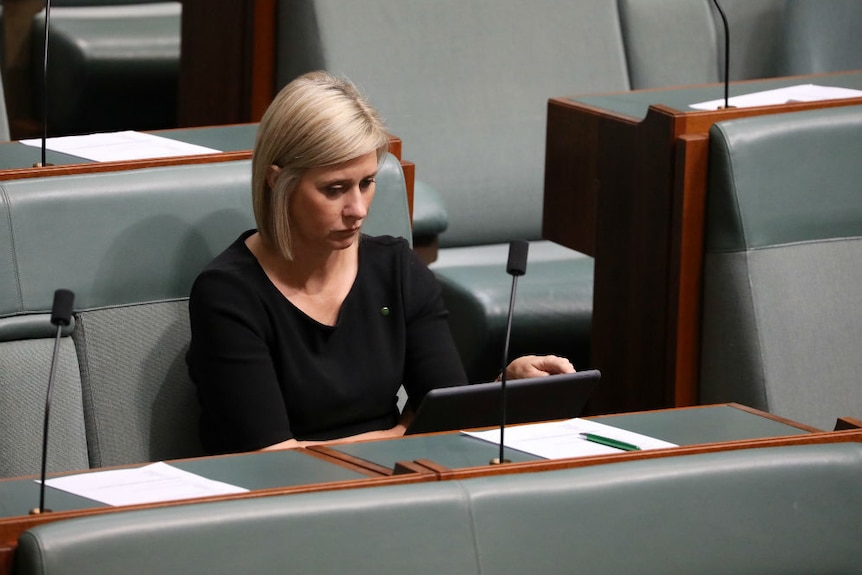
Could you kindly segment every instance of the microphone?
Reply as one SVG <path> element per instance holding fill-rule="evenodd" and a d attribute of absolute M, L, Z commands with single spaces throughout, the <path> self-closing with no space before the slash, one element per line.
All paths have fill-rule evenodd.
<path fill-rule="evenodd" d="M 529 243 L 523 239 L 510 242 L 506 272 L 512 275 L 512 283 L 502 361 L 501 384 L 501 415 L 499 449 L 499 457 L 489 461 L 492 465 L 511 462 L 504 458 L 504 436 L 507 410 L 506 375 L 506 370 L 508 363 L 508 354 L 518 277 L 526 274 L 527 258 Z"/>
<path fill-rule="evenodd" d="M 729 101 L 729 69 L 730 47 L 729 27 L 726 16 L 718 1 L 719 0 L 712 0 L 721 18 L 723 25 L 725 41 L 724 74 L 724 99 L 725 103 L 724 108 L 730 108 Z"/>
<path fill-rule="evenodd" d="M 47 141 L 48 87 L 48 49 L 50 21 L 51 0 L 46 0 L 45 13 L 44 47 L 43 56 L 42 85 L 42 125 L 41 148 L 41 161 L 32 167 L 44 167 L 49 165 L 46 158 L 47 152 Z"/>
<path fill-rule="evenodd" d="M 47 458 L 48 436 L 52 392 L 56 369 L 56 365 L 59 353 L 59 348 L 63 327 L 70 325 L 74 298 L 74 293 L 66 289 L 55 290 L 50 322 L 57 327 L 53 352 L 47 388 L 43 422 L 43 435 L 41 469 L 40 496 L 39 507 L 31 510 L 30 514 L 42 514 L 51 510 L 45 510 L 45 489 Z"/>

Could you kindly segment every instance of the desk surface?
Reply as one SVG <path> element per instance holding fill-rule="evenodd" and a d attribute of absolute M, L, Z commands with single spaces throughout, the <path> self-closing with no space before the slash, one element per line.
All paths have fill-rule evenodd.
<path fill-rule="evenodd" d="M 369 462 L 365 472 L 338 459 L 324 460 L 307 450 L 292 450 L 261 452 L 173 461 L 171 465 L 196 474 L 256 491 L 301 486 L 321 485 L 347 481 L 361 481 L 380 476 L 367 470 L 379 467 L 392 471 L 402 461 L 429 460 L 451 469 L 481 466 L 498 455 L 498 446 L 455 432 L 328 446 L 328 450 Z M 768 415 L 731 404 L 642 412 L 590 418 L 597 421 L 672 442 L 682 446 L 743 440 L 795 436 L 812 433 L 813 429 L 772 418 Z M 0 519 L 26 515 L 38 502 L 38 485 L 32 477 L 0 480 Z M 107 507 L 103 504 L 50 488 L 46 492 L 46 506 L 56 512 Z M 541 461 L 539 457 L 508 449 L 505 455 L 514 463 Z"/>
<path fill-rule="evenodd" d="M 643 121 L 651 105 L 661 105 L 682 113 L 697 113 L 701 111 L 690 108 L 691 104 L 723 98 L 723 84 L 700 85 L 700 86 L 664 88 L 634 91 L 611 94 L 587 95 L 566 98 L 574 102 Z M 761 80 L 756 80 L 730 83 L 729 93 L 730 97 L 802 84 L 812 84 L 857 89 L 862 90 L 862 73 L 858 72 L 799 77 L 789 77 Z"/>
<path fill-rule="evenodd" d="M 211 479 L 246 488 L 252 491 L 337 482 L 368 479 L 369 475 L 313 456 L 302 450 L 288 450 L 251 453 L 217 457 L 198 458 L 170 462 L 172 466 Z M 39 501 L 39 485 L 35 479 L 31 477 L 0 480 L 0 518 L 27 515 L 30 509 L 37 506 Z M 46 507 L 56 512 L 109 507 L 104 504 L 49 487 L 46 491 Z"/>
<path fill-rule="evenodd" d="M 257 129 L 257 124 L 241 124 L 235 125 L 156 131 L 148 133 L 190 144 L 205 146 L 224 152 L 247 152 L 250 158 Z M 16 142 L 0 142 L 0 170 L 30 169 L 37 171 L 32 165 L 41 160 L 41 149 Z M 67 154 L 47 150 L 46 161 L 55 166 L 67 166 L 83 164 L 94 164 L 94 161 Z M 0 171 L 0 180 L 4 176 Z"/>
<path fill-rule="evenodd" d="M 735 405 L 708 406 L 654 411 L 588 418 L 589 419 L 684 446 L 712 443 L 802 435 L 811 433 L 811 429 L 775 419 Z M 500 454 L 498 446 L 475 438 L 455 433 L 444 433 L 401 438 L 380 442 L 365 442 L 332 446 L 332 450 L 393 469 L 397 462 L 423 459 L 432 461 L 449 469 L 457 469 L 485 465 Z M 538 457 L 509 449 L 504 454 L 514 463 L 542 460 Z"/>

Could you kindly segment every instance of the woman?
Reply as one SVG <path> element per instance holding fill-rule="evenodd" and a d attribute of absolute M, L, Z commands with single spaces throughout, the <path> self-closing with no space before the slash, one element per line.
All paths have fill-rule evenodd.
<path fill-rule="evenodd" d="M 367 439 L 402 435 L 412 410 L 399 415 L 395 393 L 403 383 L 413 406 L 433 387 L 468 383 L 450 334 L 440 289 L 432 273 L 420 262 L 403 239 L 364 236 L 360 231 L 373 197 L 378 162 L 388 148 L 389 137 L 375 111 L 362 99 L 352 84 L 323 72 L 313 72 L 294 80 L 278 94 L 260 122 L 252 163 L 252 195 L 257 228 L 244 233 L 203 271 L 193 286 L 189 304 L 193 339 L 186 359 L 202 406 L 201 434 L 205 448 L 214 453 L 292 447 L 315 441 Z M 506 370 L 510 378 L 574 371 L 565 358 L 530 356 L 514 360 Z"/>

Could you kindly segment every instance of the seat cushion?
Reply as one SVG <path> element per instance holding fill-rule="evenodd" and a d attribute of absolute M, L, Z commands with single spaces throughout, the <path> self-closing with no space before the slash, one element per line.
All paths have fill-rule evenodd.
<path fill-rule="evenodd" d="M 510 359 L 527 354 L 553 354 L 568 357 L 579 368 L 588 368 L 593 292 L 593 259 L 548 241 L 530 242 L 526 275 L 518 279 L 509 354 Z M 442 285 L 444 300 L 450 312 L 451 330 L 469 378 L 473 382 L 493 380 L 502 368 L 502 357 L 513 278 L 506 273 L 508 243 L 483 246 L 441 249 L 439 260 L 430 266 Z"/>
<path fill-rule="evenodd" d="M 181 2 L 162 2 L 126 5 L 54 7 L 50 13 L 51 36 L 49 44 L 48 105 L 48 123 L 51 134 L 60 135 L 129 129 L 144 130 L 176 127 L 180 47 Z M 44 13 L 34 16 L 34 53 L 42 54 L 44 37 Z M 42 66 L 43 58 L 33 58 L 33 67 Z"/>

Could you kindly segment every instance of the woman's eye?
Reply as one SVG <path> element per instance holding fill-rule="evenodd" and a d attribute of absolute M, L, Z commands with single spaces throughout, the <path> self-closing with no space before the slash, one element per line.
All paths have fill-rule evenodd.
<path fill-rule="evenodd" d="M 368 178 L 361 181 L 360 184 L 361 189 L 368 189 L 375 182 L 375 178 L 371 177 L 373 178 Z"/>

